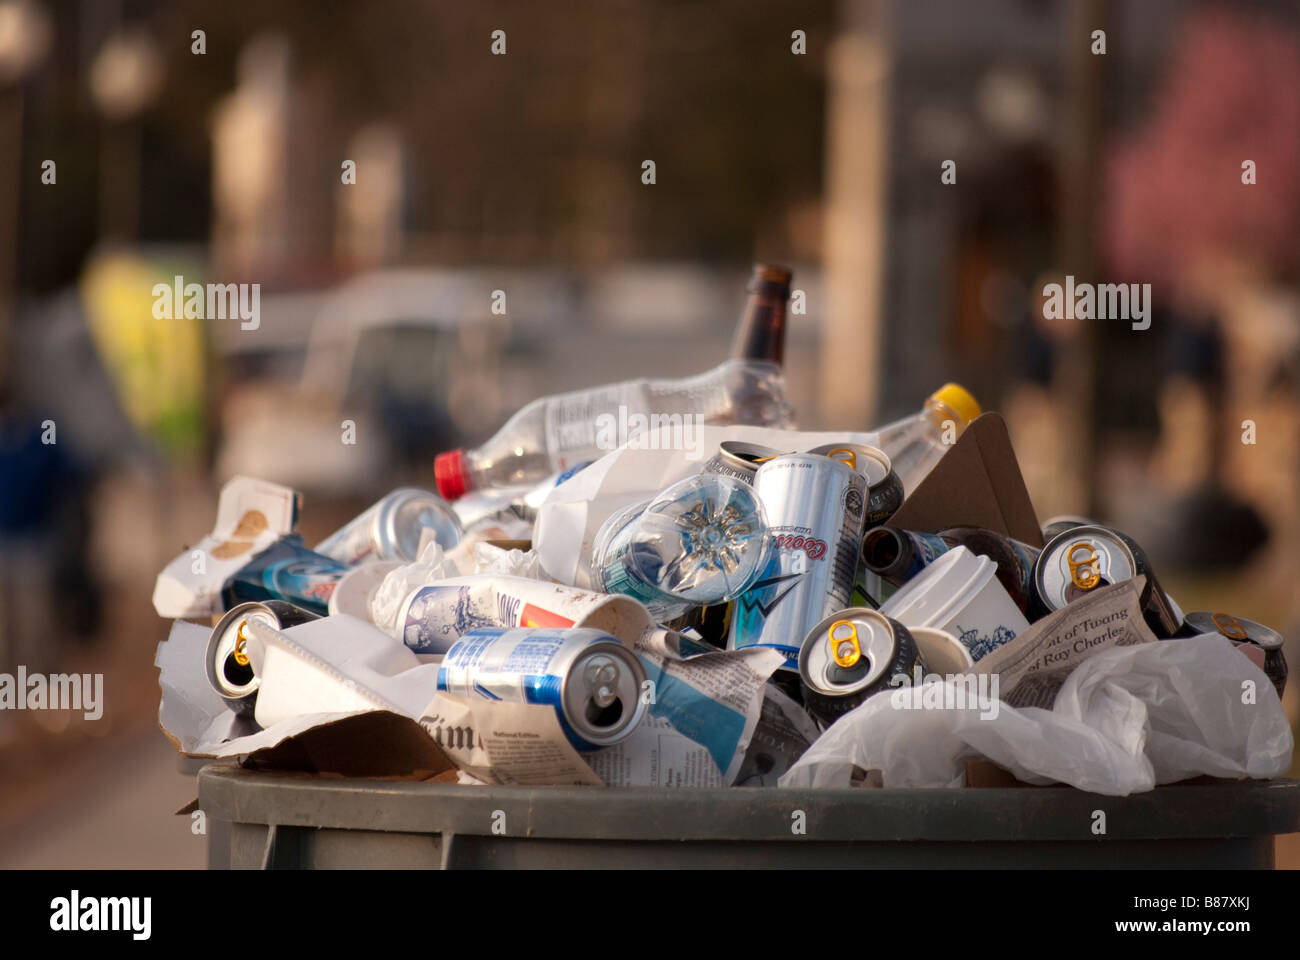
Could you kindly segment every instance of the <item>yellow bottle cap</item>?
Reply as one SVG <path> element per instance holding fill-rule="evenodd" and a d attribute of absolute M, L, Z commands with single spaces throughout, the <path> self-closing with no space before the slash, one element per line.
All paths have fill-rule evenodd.
<path fill-rule="evenodd" d="M 982 411 L 979 404 L 970 392 L 956 383 L 947 383 L 932 394 L 930 399 L 945 405 L 960 418 L 963 429 L 974 419 L 980 415 Z"/>

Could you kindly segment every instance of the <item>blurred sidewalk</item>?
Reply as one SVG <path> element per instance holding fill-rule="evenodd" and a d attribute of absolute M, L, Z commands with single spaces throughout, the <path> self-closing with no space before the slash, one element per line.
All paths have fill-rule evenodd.
<path fill-rule="evenodd" d="M 191 833 L 192 817 L 174 814 L 196 796 L 195 778 L 178 773 L 178 754 L 156 729 L 104 747 L 77 764 L 70 764 L 29 794 L 25 812 L 0 825 L 0 869 L 158 868 L 199 869 L 206 867 L 206 836 Z"/>

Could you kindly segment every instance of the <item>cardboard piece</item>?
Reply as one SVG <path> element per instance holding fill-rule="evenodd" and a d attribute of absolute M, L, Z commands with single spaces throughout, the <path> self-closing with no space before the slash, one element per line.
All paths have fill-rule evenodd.
<path fill-rule="evenodd" d="M 313 727 L 275 745 L 249 754 L 244 766 L 281 771 L 290 770 L 321 774 L 378 779 L 428 780 L 453 768 L 449 760 L 420 724 L 411 718 L 384 711 L 373 711 L 344 717 Z"/>
<path fill-rule="evenodd" d="M 286 719 L 265 730 L 229 710 L 195 665 L 201 664 L 209 630 L 197 624 L 177 620 L 167 640 L 159 644 L 155 660 L 162 690 L 158 719 L 163 732 L 184 756 L 241 759 L 259 766 L 352 776 L 395 776 L 405 779 L 421 779 L 453 769 L 451 762 L 415 719 L 382 709 L 345 713 L 318 713 Z"/>
<path fill-rule="evenodd" d="M 952 526 L 975 526 L 993 530 L 1035 547 L 1043 547 L 1041 527 L 1024 482 L 1003 417 L 996 413 L 985 413 L 975 419 L 889 521 L 890 525 L 931 534 Z"/>
<path fill-rule="evenodd" d="M 152 599 L 156 612 L 164 618 L 204 617 L 222 612 L 220 593 L 226 580 L 282 537 L 292 532 L 296 524 L 301 496 L 291 488 L 243 476 L 236 476 L 224 485 L 219 496 L 216 520 L 212 532 L 193 547 L 183 550 L 157 577 Z"/>
<path fill-rule="evenodd" d="M 507 539 L 488 539 L 482 542 L 506 551 L 515 550 L 526 552 L 532 549 L 532 541 L 515 539 L 511 540 Z"/>
<path fill-rule="evenodd" d="M 967 788 L 1006 788 L 1010 787 L 1033 788 L 1037 786 L 1020 780 L 1004 768 L 982 757 L 969 757 L 964 760 L 966 783 Z M 1053 784 L 1049 786 L 1064 786 L 1064 784 Z"/>

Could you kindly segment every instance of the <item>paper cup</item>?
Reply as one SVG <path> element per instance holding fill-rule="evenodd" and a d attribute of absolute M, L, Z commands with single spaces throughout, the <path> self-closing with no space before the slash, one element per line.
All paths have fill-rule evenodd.
<path fill-rule="evenodd" d="M 973 660 L 969 651 L 955 636 L 942 630 L 930 627 L 908 627 L 928 672 L 940 675 L 963 675 L 973 671 Z"/>
<path fill-rule="evenodd" d="M 987 557 L 975 554 L 963 546 L 957 546 L 941 555 L 905 584 L 882 606 L 880 612 L 910 627 L 933 627 L 954 635 L 976 661 L 1028 628 L 1028 622 L 997 579 L 995 562 Z"/>
<path fill-rule="evenodd" d="M 389 572 L 406 564 L 402 561 L 375 561 L 355 568 L 340 579 L 328 603 L 329 615 L 347 614 L 373 623 L 370 607 L 370 600 Z"/>

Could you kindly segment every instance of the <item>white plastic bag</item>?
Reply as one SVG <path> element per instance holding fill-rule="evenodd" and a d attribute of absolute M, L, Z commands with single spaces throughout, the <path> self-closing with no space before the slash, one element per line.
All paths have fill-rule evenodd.
<path fill-rule="evenodd" d="M 391 636 L 401 636 L 396 623 L 404 601 L 411 591 L 426 584 L 457 575 L 458 571 L 453 567 L 449 571 L 441 545 L 431 540 L 424 544 L 416 561 L 393 570 L 387 575 L 371 597 L 370 604 L 371 619 L 374 624 Z"/>
<path fill-rule="evenodd" d="M 1227 778 L 1272 778 L 1289 770 L 1294 743 L 1289 723 L 1272 684 L 1260 669 L 1219 634 L 1115 648 L 1089 658 L 1068 676 L 1050 711 L 1034 708 L 1016 709 L 998 701 L 995 709 L 913 709 L 898 705 L 917 701 L 888 691 L 876 695 L 834 724 L 778 783 L 783 787 L 848 787 L 853 768 L 881 770 L 884 787 L 961 787 L 964 782 L 963 758 L 982 755 L 1029 783 L 1061 782 L 1105 795 L 1125 795 L 1201 774 Z M 931 680 L 951 687 L 956 681 Z"/>

